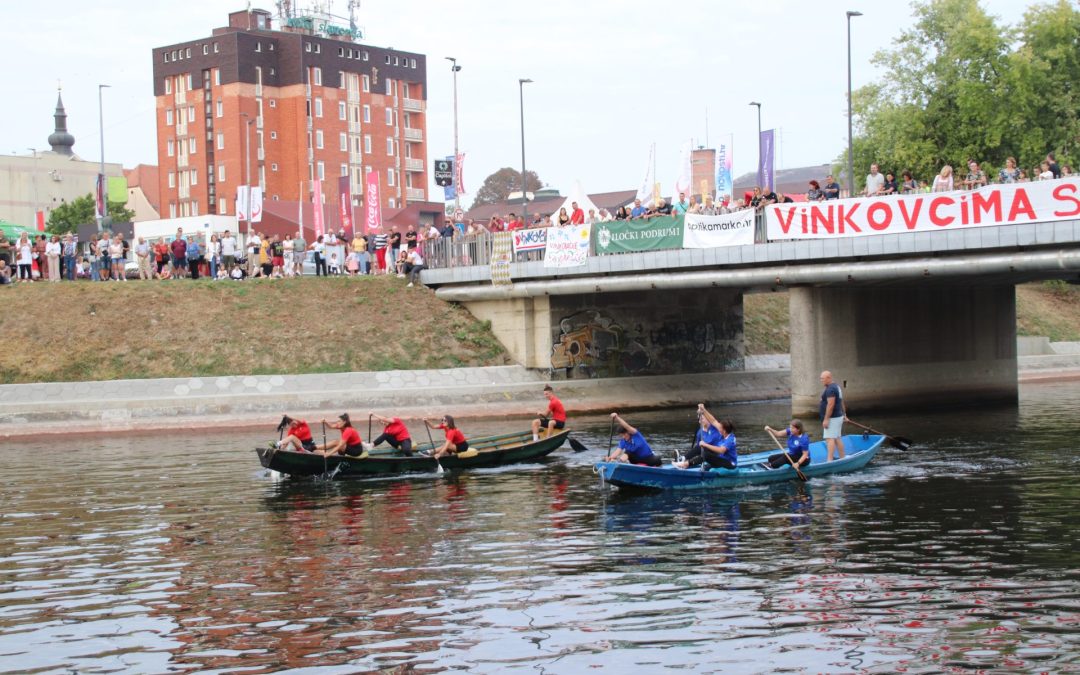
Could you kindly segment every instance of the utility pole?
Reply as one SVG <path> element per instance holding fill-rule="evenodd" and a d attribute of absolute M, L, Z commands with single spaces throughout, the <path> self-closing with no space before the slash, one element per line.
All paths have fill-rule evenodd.
<path fill-rule="evenodd" d="M 862 16 L 862 13 L 857 11 L 847 11 L 847 68 L 848 146 L 848 179 L 849 197 L 853 197 L 855 193 L 854 173 L 853 164 L 853 130 L 852 107 L 852 77 L 851 54 L 851 17 Z"/>
<path fill-rule="evenodd" d="M 105 178 L 104 153 L 103 108 L 102 90 L 111 86 L 106 84 L 98 84 L 99 96 L 99 131 L 100 143 L 99 188 L 101 195 L 101 211 L 97 216 L 97 231 L 100 233 L 103 229 L 103 224 L 107 211 L 107 190 Z"/>
<path fill-rule="evenodd" d="M 460 208 L 460 196 L 457 178 L 459 174 L 460 167 L 458 167 L 459 147 L 458 124 L 458 99 L 457 74 L 461 69 L 455 57 L 444 57 L 452 63 L 453 83 L 453 114 L 454 136 L 454 169 L 452 174 L 455 198 L 455 214 Z"/>
<path fill-rule="evenodd" d="M 523 85 L 527 83 L 532 83 L 532 79 L 519 79 L 519 90 L 521 129 L 521 144 L 522 166 L 522 206 L 523 220 L 528 228 L 527 211 L 528 207 L 526 178 L 525 149 L 524 123 L 523 100 Z"/>

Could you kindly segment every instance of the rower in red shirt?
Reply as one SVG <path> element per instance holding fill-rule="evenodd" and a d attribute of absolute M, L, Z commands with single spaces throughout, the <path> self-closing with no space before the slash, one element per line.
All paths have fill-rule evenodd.
<path fill-rule="evenodd" d="M 434 425 L 426 418 L 423 419 L 425 425 L 432 429 L 439 429 L 444 430 L 445 440 L 444 444 L 434 452 L 433 457 L 437 459 L 450 454 L 456 454 L 464 452 L 470 447 L 464 435 L 456 426 L 454 418 L 449 415 L 444 415 L 439 425 Z"/>
<path fill-rule="evenodd" d="M 285 436 L 278 444 L 278 449 L 292 449 L 299 452 L 305 451 L 310 452 L 314 451 L 315 445 L 309 425 L 305 420 L 292 418 L 286 415 L 282 419 L 278 427 L 279 431 L 284 430 Z"/>
<path fill-rule="evenodd" d="M 549 436 L 553 433 L 555 429 L 564 430 L 567 418 L 565 409 L 562 403 L 555 395 L 553 389 L 550 385 L 545 385 L 544 390 L 544 395 L 548 399 L 549 403 L 547 410 L 538 413 L 541 417 L 532 421 L 532 429 L 533 441 L 539 440 L 539 432 L 542 426 L 546 431 L 545 437 Z"/>
<path fill-rule="evenodd" d="M 406 457 L 412 457 L 412 442 L 409 430 L 399 417 L 387 418 L 370 411 L 369 416 L 384 424 L 383 432 L 373 442 L 373 446 L 378 446 L 384 441 Z"/>
<path fill-rule="evenodd" d="M 352 427 L 351 421 L 347 413 L 343 413 L 336 421 L 328 423 L 325 419 L 321 422 L 342 432 L 339 440 L 330 442 L 322 446 L 316 446 L 314 452 L 325 455 L 340 454 L 347 455 L 351 457 L 363 457 L 365 453 L 360 435 L 356 429 Z"/>

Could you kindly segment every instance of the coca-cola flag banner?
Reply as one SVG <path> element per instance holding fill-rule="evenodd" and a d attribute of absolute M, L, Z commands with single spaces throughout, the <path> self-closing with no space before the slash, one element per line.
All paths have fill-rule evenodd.
<path fill-rule="evenodd" d="M 1037 222 L 1068 220 L 1080 218 L 1080 178 L 1069 178 L 1035 182 L 992 185 L 975 190 L 874 197 L 772 205 L 765 209 L 768 239 L 817 239 L 911 232 L 921 232 Z"/>
<path fill-rule="evenodd" d="M 379 200 L 379 174 L 374 171 L 370 171 L 367 175 L 366 179 L 365 200 L 365 218 L 364 223 L 365 233 L 371 233 L 381 225 L 381 212 Z"/>

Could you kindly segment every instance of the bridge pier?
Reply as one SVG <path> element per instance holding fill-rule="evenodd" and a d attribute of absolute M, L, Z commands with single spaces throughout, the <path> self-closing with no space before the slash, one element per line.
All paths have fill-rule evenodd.
<path fill-rule="evenodd" d="M 794 414 L 817 413 L 821 390 L 819 374 L 829 369 L 837 381 L 847 383 L 844 394 L 856 415 L 871 408 L 898 407 L 924 408 L 942 405 L 962 405 L 980 402 L 1016 402 L 1018 393 L 1017 376 L 1015 287 L 1011 285 L 977 286 L 934 285 L 917 287 L 797 287 L 789 290 L 791 350 L 792 408 Z"/>

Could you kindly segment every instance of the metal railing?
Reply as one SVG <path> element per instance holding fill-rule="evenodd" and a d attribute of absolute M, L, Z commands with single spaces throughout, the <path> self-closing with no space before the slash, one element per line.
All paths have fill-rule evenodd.
<path fill-rule="evenodd" d="M 407 140 L 418 141 L 423 141 L 423 130 L 416 128 L 404 128 L 404 136 Z"/>
<path fill-rule="evenodd" d="M 415 99 L 404 98 L 402 101 L 402 106 L 403 110 L 420 112 L 423 111 L 423 101 Z"/>
<path fill-rule="evenodd" d="M 410 158 L 405 158 L 405 167 L 407 171 L 415 171 L 424 172 L 424 163 L 422 159 Z"/>

